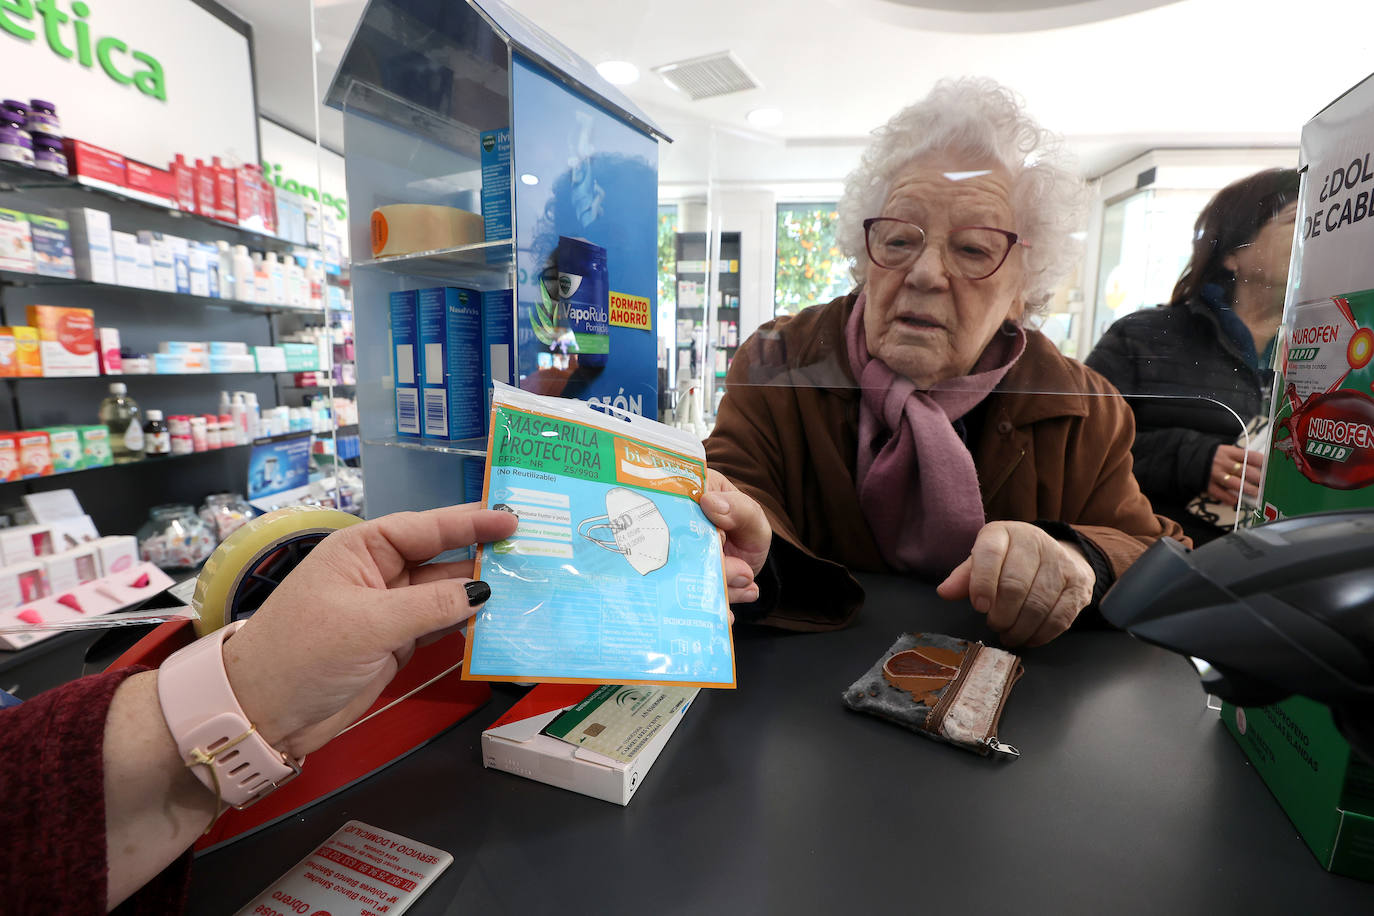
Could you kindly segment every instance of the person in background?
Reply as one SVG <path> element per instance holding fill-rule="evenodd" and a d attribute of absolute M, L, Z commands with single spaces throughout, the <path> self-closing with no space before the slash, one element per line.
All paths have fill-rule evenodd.
<path fill-rule="evenodd" d="M 1023 323 L 1049 296 L 1076 256 L 1071 239 L 1083 202 L 1082 184 L 1066 166 L 1057 140 L 1028 118 L 1010 91 L 986 79 L 945 81 L 878 130 L 840 201 L 839 245 L 855 260 L 856 289 L 847 296 L 764 324 L 738 351 L 706 450 L 715 490 L 738 490 L 756 501 L 760 513 L 727 530 L 726 553 L 749 564 L 758 598 L 734 608 L 738 618 L 806 631 L 840 627 L 852 620 L 864 596 L 850 570 L 898 571 L 939 581 L 938 593 L 950 600 L 968 599 L 1006 645 L 1040 645 L 1063 633 L 1152 542 L 1180 533 L 1178 526 L 1155 515 L 1130 472 L 1134 431 L 1130 410 L 1104 379 L 1060 354 L 1049 340 Z"/>
<path fill-rule="evenodd" d="M 1127 398 L 1135 415 L 1134 473 L 1156 510 L 1180 523 L 1196 545 L 1226 533 L 1205 507 L 1209 501 L 1218 512 L 1233 514 L 1241 497 L 1252 504 L 1258 499 L 1263 453 L 1238 444 L 1243 428 L 1255 418 L 1268 417 L 1272 349 L 1283 308 L 1296 216 L 1299 180 L 1296 170 L 1275 168 L 1248 176 L 1220 190 L 1203 209 L 1196 220 L 1192 254 L 1167 303 L 1124 316 L 1108 329 L 1085 362 L 1112 382 Z"/>

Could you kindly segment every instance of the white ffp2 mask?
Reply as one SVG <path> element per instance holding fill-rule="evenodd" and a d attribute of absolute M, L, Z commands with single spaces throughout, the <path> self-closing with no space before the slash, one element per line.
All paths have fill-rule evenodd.
<path fill-rule="evenodd" d="M 655 504 L 646 495 L 621 487 L 615 487 L 606 493 L 607 515 L 585 519 L 578 525 L 578 533 L 587 540 L 607 550 L 621 554 L 639 575 L 646 575 L 664 566 L 669 558 L 670 536 L 667 524 Z M 613 541 L 594 536 L 593 532 L 601 528 L 610 528 Z"/>

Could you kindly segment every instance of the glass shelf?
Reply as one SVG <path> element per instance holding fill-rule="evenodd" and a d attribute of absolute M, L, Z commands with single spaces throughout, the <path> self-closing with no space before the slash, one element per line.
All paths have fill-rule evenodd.
<path fill-rule="evenodd" d="M 100 283 L 79 278 L 54 277 L 33 273 L 5 270 L 0 270 L 0 285 L 21 286 L 48 286 L 52 285 L 81 286 L 102 291 L 118 291 L 194 302 L 208 307 L 219 307 L 237 311 L 265 313 L 286 313 L 324 315 L 327 310 L 323 308 L 277 304 L 255 303 L 125 285 Z"/>
<path fill-rule="evenodd" d="M 372 446 L 383 446 L 460 455 L 471 457 L 485 457 L 487 453 L 487 437 L 481 437 L 459 440 L 450 440 L 434 438 L 424 438 L 420 439 L 395 436 L 382 438 L 365 438 L 363 443 Z"/>
<path fill-rule="evenodd" d="M 506 285 L 515 262 L 515 250 L 513 240 L 507 239 L 381 258 L 353 261 L 352 270 L 374 268 L 408 276 L 418 276 L 447 281 L 484 282 L 495 285 Z"/>
<path fill-rule="evenodd" d="M 54 173 L 5 161 L 0 161 L 0 190 L 76 189 L 118 202 L 149 208 L 179 218 L 183 218 L 208 226 L 232 232 L 258 244 L 289 248 L 296 247 L 317 251 L 314 247 L 212 218 L 188 212 L 132 189 L 125 193 L 101 186 L 83 183 L 78 177 L 58 175 Z"/>

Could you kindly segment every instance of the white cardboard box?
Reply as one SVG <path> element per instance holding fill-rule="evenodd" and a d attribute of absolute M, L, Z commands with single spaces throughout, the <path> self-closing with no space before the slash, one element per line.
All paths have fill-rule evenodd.
<path fill-rule="evenodd" d="M 484 767 L 502 770 L 559 787 L 626 806 L 695 699 L 672 718 L 629 764 L 540 733 L 560 713 L 578 703 L 597 688 L 585 685 L 539 684 L 483 732 L 481 741 Z"/>
<path fill-rule="evenodd" d="M 110 213 L 90 208 L 74 208 L 67 211 L 74 257 L 78 277 L 98 283 L 115 284 L 117 280 Z"/>

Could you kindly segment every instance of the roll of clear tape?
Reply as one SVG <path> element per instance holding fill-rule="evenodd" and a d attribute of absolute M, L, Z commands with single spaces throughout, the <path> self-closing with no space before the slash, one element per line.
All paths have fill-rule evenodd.
<path fill-rule="evenodd" d="M 360 522 L 359 518 L 337 510 L 298 506 L 280 509 L 251 520 L 231 534 L 208 559 L 198 577 L 191 604 L 199 616 L 194 623 L 197 635 L 202 636 L 221 628 L 231 621 L 238 601 L 250 584 L 257 588 L 270 587 L 273 582 L 259 574 L 262 565 L 280 551 L 301 556 L 330 533 Z"/>

